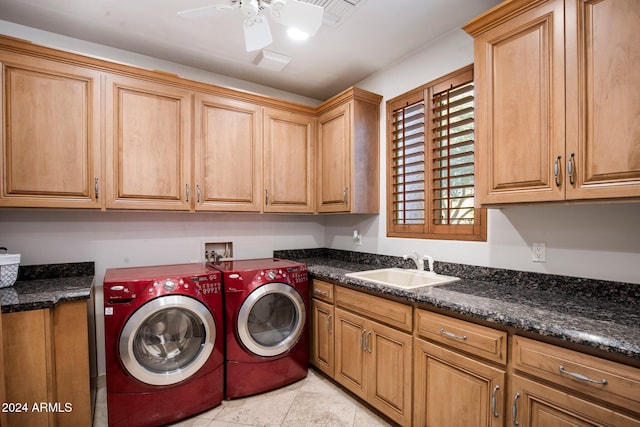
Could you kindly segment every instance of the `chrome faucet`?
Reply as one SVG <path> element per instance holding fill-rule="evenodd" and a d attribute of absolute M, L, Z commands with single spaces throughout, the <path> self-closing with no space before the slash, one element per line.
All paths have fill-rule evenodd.
<path fill-rule="evenodd" d="M 422 271 L 424 270 L 424 260 L 428 260 L 428 271 L 433 273 L 434 260 L 430 255 L 421 256 L 418 252 L 414 250 L 411 255 L 404 255 L 402 259 L 410 259 L 414 261 L 416 265 L 417 270 Z"/>

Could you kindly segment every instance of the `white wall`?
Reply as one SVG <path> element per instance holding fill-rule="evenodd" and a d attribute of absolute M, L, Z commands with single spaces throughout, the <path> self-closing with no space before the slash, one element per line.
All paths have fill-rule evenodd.
<path fill-rule="evenodd" d="M 486 243 L 394 238 L 386 238 L 386 213 L 383 208 L 380 216 L 330 217 L 326 220 L 325 240 L 328 247 L 399 256 L 414 250 L 431 255 L 437 260 L 459 263 L 636 283 L 640 283 L 640 203 L 562 205 L 531 205 L 488 210 L 488 239 Z M 386 147 L 385 102 L 390 99 L 473 62 L 473 39 L 461 30 L 454 30 L 419 52 L 371 76 L 357 85 L 363 88 L 383 95 L 380 130 L 381 141 L 380 154 L 382 168 L 380 179 L 380 206 L 386 206 Z M 547 249 L 547 263 L 532 263 L 531 247 L 533 242 L 545 242 Z M 357 228 L 363 236 L 363 246 L 355 246 L 351 234 Z"/>

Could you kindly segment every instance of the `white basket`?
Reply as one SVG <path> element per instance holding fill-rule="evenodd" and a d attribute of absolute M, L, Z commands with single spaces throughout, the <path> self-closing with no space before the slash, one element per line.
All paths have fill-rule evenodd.
<path fill-rule="evenodd" d="M 13 285 L 17 279 L 18 274 L 18 270 L 20 262 L 20 254 L 0 254 L 0 288 L 8 287 Z M 0 250 L 6 251 L 6 248 L 0 248 Z"/>

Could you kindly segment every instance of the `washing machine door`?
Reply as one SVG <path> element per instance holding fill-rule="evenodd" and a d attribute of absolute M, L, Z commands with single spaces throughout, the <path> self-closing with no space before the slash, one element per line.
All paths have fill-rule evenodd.
<path fill-rule="evenodd" d="M 306 318 L 306 311 L 304 301 L 300 295 L 292 286 L 282 283 L 269 283 L 258 288 L 248 295 L 240 308 L 237 321 L 237 330 L 240 341 L 248 350 L 256 355 L 270 357 L 279 355 L 286 352 L 296 344 L 304 330 Z"/>
<path fill-rule="evenodd" d="M 206 363 L 212 353 L 216 338 L 216 325 L 212 314 L 203 303 L 191 297 L 180 295 L 167 295 L 152 300 L 141 306 L 127 321 L 121 333 L 119 341 L 119 352 L 122 363 L 128 372 L 139 381 L 152 385 L 168 385 L 180 382 L 192 376 Z"/>

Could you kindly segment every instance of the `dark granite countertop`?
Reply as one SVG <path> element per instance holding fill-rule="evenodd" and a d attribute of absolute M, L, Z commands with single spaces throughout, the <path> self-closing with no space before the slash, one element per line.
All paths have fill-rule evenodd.
<path fill-rule="evenodd" d="M 84 262 L 82 263 L 72 263 L 30 266 L 20 266 L 18 279 L 13 286 L 0 289 L 0 301 L 2 313 L 8 313 L 40 309 L 50 308 L 61 302 L 85 299 L 89 299 L 94 277 L 94 262 Z"/>
<path fill-rule="evenodd" d="M 395 288 L 346 277 L 346 273 L 394 266 L 415 268 L 401 258 L 351 253 L 347 251 L 330 251 L 329 256 L 321 251 L 304 251 L 276 251 L 273 256 L 294 259 L 306 263 L 311 275 L 364 290 L 401 299 L 408 302 L 437 308 L 494 324 L 585 346 L 627 358 L 640 359 L 640 285 L 479 267 L 436 262 L 435 272 L 461 277 L 460 281 L 441 285 L 408 290 Z"/>

